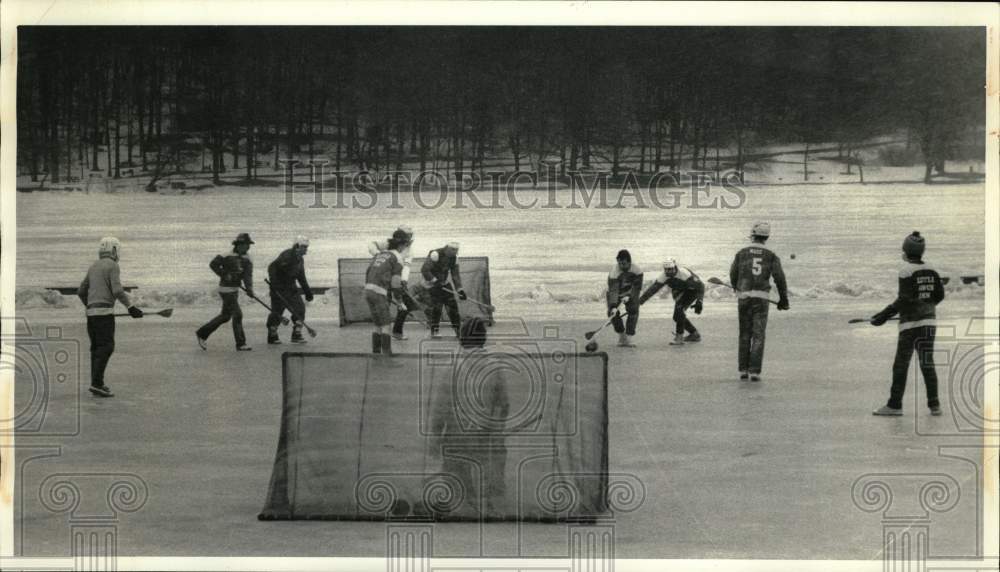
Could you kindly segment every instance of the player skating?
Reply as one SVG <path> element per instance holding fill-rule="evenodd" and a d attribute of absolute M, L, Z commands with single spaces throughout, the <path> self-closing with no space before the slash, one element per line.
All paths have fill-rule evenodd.
<path fill-rule="evenodd" d="M 639 315 L 640 295 L 643 282 L 643 274 L 638 265 L 634 263 L 628 250 L 622 248 L 616 256 L 616 264 L 608 275 L 607 296 L 608 315 L 612 320 L 614 331 L 619 334 L 619 346 L 628 347 L 635 347 L 632 338 L 636 332 L 636 328 Z M 622 314 L 627 314 L 627 320 L 623 323 Z"/>
<path fill-rule="evenodd" d="M 701 335 L 687 317 L 685 312 L 691 306 L 696 314 L 700 314 L 702 310 L 705 288 L 703 283 L 697 275 L 687 267 L 679 266 L 674 259 L 667 259 L 663 265 L 663 271 L 639 298 L 639 305 L 644 303 L 664 286 L 669 286 L 675 303 L 673 317 L 675 324 L 675 333 L 674 338 L 669 345 L 682 345 L 686 342 L 701 342 Z M 684 336 L 685 331 L 689 334 Z"/>
<path fill-rule="evenodd" d="M 750 237 L 752 244 L 740 250 L 736 255 L 730 268 L 730 282 L 738 296 L 739 332 L 738 366 L 741 380 L 760 381 L 765 342 L 765 336 L 770 303 L 771 278 L 779 292 L 778 310 L 789 310 L 786 280 L 781 265 L 780 258 L 765 246 L 770 233 L 770 223 L 760 222 L 753 226 Z"/>
<path fill-rule="evenodd" d="M 243 324 L 243 315 L 239 303 L 239 290 L 242 285 L 250 298 L 254 297 L 252 279 L 253 265 L 248 253 L 251 245 L 255 244 L 247 233 L 240 233 L 232 243 L 232 252 L 217 255 L 210 263 L 210 268 L 220 277 L 218 292 L 222 302 L 221 313 L 196 331 L 197 343 L 203 350 L 207 349 L 207 340 L 216 329 L 228 321 L 232 320 L 232 327 L 237 351 L 249 351 L 253 348 L 247 345 Z"/>
<path fill-rule="evenodd" d="M 925 248 L 925 239 L 915 231 L 904 239 L 902 246 L 904 262 L 898 273 L 898 294 L 895 300 L 870 320 L 873 325 L 880 326 L 899 313 L 899 329 L 896 352 L 892 370 L 892 381 L 889 400 L 886 405 L 874 411 L 873 415 L 886 416 L 902 416 L 902 400 L 905 390 L 910 362 L 916 349 L 920 369 L 924 379 L 928 406 L 932 415 L 941 415 L 936 371 L 933 356 L 936 331 L 936 307 L 945 297 L 942 280 L 935 270 L 923 262 L 922 258 Z"/>
<path fill-rule="evenodd" d="M 292 343 L 306 343 L 302 333 L 305 317 L 305 305 L 299 292 L 300 287 L 306 301 L 313 301 L 313 294 L 306 279 L 304 259 L 309 247 L 309 240 L 304 236 L 299 235 L 295 240 L 292 247 L 282 252 L 268 267 L 271 311 L 266 323 L 268 333 L 267 344 L 281 344 L 277 329 L 281 322 L 284 311 L 288 308 L 293 320 Z"/>
<path fill-rule="evenodd" d="M 372 336 L 372 352 L 392 355 L 391 338 L 387 328 L 391 325 L 390 311 L 390 297 L 398 306 L 400 311 L 406 311 L 406 306 L 402 299 L 402 284 L 401 275 L 404 267 L 402 251 L 410 247 L 410 236 L 403 230 L 396 230 L 386 244 L 387 248 L 377 252 L 372 259 L 366 272 L 366 283 L 364 287 L 365 299 L 371 313 L 374 325 Z"/>
<path fill-rule="evenodd" d="M 409 293 L 408 281 L 411 269 L 412 257 L 412 244 L 414 237 L 413 229 L 407 225 L 400 225 L 396 230 L 403 232 L 407 238 L 407 245 L 401 251 L 403 268 L 401 274 L 401 300 L 404 304 L 398 307 L 392 330 L 392 337 L 397 340 L 406 340 L 408 336 L 404 335 L 404 324 L 411 310 L 419 306 Z M 382 240 L 369 243 L 369 252 L 373 257 L 379 252 L 389 249 L 388 240 Z"/>
<path fill-rule="evenodd" d="M 78 289 L 78 296 L 86 308 L 87 330 L 90 341 L 91 373 L 91 383 L 89 391 L 98 397 L 110 397 L 114 395 L 109 387 L 105 384 L 104 375 L 111 356 L 115 349 L 115 318 L 114 307 L 117 300 L 127 307 L 129 315 L 133 318 L 143 318 L 143 311 L 132 304 L 121 283 L 119 261 L 122 246 L 116 237 L 104 237 L 99 244 L 99 258 L 91 265 Z"/>
<path fill-rule="evenodd" d="M 430 251 L 421 269 L 421 273 L 429 296 L 429 302 L 426 312 L 432 337 L 439 337 L 438 327 L 443 307 L 447 308 L 448 316 L 457 338 L 462 324 L 456 299 L 463 300 L 468 299 L 462 285 L 457 255 L 460 247 L 459 242 L 450 242 L 444 247 Z"/>

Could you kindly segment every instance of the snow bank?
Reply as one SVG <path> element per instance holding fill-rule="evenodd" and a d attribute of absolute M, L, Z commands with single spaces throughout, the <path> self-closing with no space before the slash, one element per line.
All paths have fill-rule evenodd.
<path fill-rule="evenodd" d="M 506 301 L 532 303 L 541 305 L 554 304 L 604 302 L 607 292 L 605 288 L 575 288 L 571 286 L 538 284 L 528 288 L 501 291 L 495 296 L 494 303 Z M 790 299 L 827 300 L 883 300 L 887 303 L 896 297 L 896 290 L 858 282 L 833 282 L 803 287 L 789 288 Z M 969 285 L 949 285 L 945 287 L 946 298 L 969 299 L 985 299 L 984 287 L 977 284 Z M 710 300 L 735 300 L 736 296 L 729 287 L 707 284 L 705 297 Z M 655 297 L 665 299 L 671 298 L 669 289 L 663 288 Z M 646 282 L 644 289 L 649 286 L 651 282 Z M 494 292 L 498 292 L 498 288 L 494 287 Z"/>
<path fill-rule="evenodd" d="M 151 290 L 136 289 L 129 293 L 134 305 L 143 308 L 218 306 L 220 302 L 215 288 L 201 289 Z M 58 291 L 41 288 L 24 288 L 16 290 L 15 295 L 16 307 L 26 309 L 57 308 L 82 307 L 76 295 L 62 295 Z M 311 304 L 330 305 L 338 306 L 337 288 L 331 288 L 322 295 L 317 295 Z M 241 293 L 240 303 L 244 306 L 257 304 Z M 262 290 L 258 295 L 263 301 L 268 302 L 266 290 Z"/>

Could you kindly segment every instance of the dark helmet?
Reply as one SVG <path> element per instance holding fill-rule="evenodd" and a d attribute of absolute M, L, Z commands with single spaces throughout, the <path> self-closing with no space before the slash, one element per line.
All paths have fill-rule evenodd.
<path fill-rule="evenodd" d="M 632 259 L 630 254 L 627 249 L 621 249 L 618 253 L 615 260 L 631 263 Z"/>
<path fill-rule="evenodd" d="M 248 233 L 239 233 L 236 238 L 232 243 L 234 245 L 243 243 L 244 244 L 255 244 Z"/>

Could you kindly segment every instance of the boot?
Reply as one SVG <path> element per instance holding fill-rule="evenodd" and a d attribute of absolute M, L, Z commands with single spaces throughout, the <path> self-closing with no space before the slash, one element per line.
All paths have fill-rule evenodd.
<path fill-rule="evenodd" d="M 377 354 L 381 353 L 382 341 L 381 334 L 378 332 L 373 332 L 371 337 L 372 343 L 372 353 Z"/>
<path fill-rule="evenodd" d="M 307 343 L 302 334 L 302 330 L 301 326 L 294 326 L 290 341 L 293 343 L 303 344 Z"/>
<path fill-rule="evenodd" d="M 683 338 L 685 342 L 701 342 L 701 337 L 699 332 L 695 331 L 696 332 L 692 332 L 687 336 Z"/>
<path fill-rule="evenodd" d="M 384 355 L 392 356 L 393 354 L 391 346 L 391 342 L 392 338 L 390 334 L 379 334 L 381 339 L 381 343 L 382 353 Z"/>
<path fill-rule="evenodd" d="M 669 342 L 669 345 L 680 346 L 678 345 L 683 345 L 685 343 L 684 336 L 683 334 L 677 333 L 679 334 L 675 334 L 673 341 Z"/>
<path fill-rule="evenodd" d="M 618 346 L 623 347 L 633 347 L 636 345 L 632 341 L 632 337 L 623 332 L 619 334 L 619 339 Z"/>
<path fill-rule="evenodd" d="M 267 327 L 268 332 L 267 343 L 273 345 L 279 345 L 282 343 L 278 335 L 278 331 L 277 327 Z"/>

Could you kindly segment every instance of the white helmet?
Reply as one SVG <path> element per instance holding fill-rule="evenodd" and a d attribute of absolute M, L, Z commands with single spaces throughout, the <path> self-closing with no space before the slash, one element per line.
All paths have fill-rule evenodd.
<path fill-rule="evenodd" d="M 403 232 L 410 237 L 414 236 L 414 232 L 411 226 L 403 224 L 402 224 L 397 227 L 397 230 L 399 230 Z"/>
<path fill-rule="evenodd" d="M 671 258 L 667 258 L 663 263 L 663 268 L 665 272 L 672 272 L 677 270 L 677 264 L 675 259 Z"/>
<path fill-rule="evenodd" d="M 293 246 L 304 246 L 309 247 L 309 240 L 306 236 L 302 235 L 298 235 L 295 239 Z"/>
<path fill-rule="evenodd" d="M 761 237 L 768 238 L 771 230 L 770 223 L 766 222 L 758 222 L 753 225 L 751 232 L 751 237 Z"/>
<path fill-rule="evenodd" d="M 121 248 L 121 242 L 115 237 L 108 236 L 101 239 L 99 247 L 99 256 L 103 257 L 107 256 L 116 261 L 119 260 Z"/>

